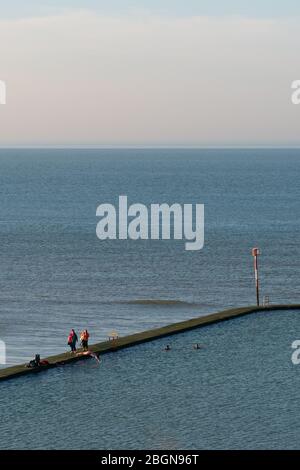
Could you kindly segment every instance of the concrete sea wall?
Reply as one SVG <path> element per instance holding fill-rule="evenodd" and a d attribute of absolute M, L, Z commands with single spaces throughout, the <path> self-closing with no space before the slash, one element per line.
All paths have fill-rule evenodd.
<path fill-rule="evenodd" d="M 134 346 L 138 344 L 158 339 L 193 329 L 203 327 L 218 322 L 229 320 L 241 316 L 259 312 L 266 314 L 275 310 L 283 310 L 300 309 L 300 304 L 294 304 L 288 305 L 274 305 L 263 307 L 252 306 L 248 307 L 230 309 L 204 316 L 199 317 L 166 326 L 119 338 L 115 340 L 103 342 L 90 346 L 89 350 L 100 355 L 122 349 Z M 33 368 L 26 368 L 26 364 L 5 368 L 0 370 L 0 381 L 6 380 L 25 375 L 42 372 L 57 366 L 71 363 L 89 358 L 89 356 L 81 355 L 81 349 L 78 355 L 73 355 L 69 352 L 45 358 L 50 365 Z"/>

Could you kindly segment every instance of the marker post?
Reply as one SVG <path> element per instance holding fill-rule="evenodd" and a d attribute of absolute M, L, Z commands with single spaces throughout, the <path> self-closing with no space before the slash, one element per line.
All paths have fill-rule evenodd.
<path fill-rule="evenodd" d="M 254 264 L 255 280 L 256 290 L 257 306 L 261 305 L 260 304 L 259 289 L 259 285 L 258 266 L 258 256 L 261 254 L 259 249 L 257 248 L 253 248 L 252 251 L 252 255 L 254 258 Z"/>

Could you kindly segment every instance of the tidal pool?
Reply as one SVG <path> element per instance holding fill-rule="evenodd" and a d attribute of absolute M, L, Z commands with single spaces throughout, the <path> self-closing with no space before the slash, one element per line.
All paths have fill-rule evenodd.
<path fill-rule="evenodd" d="M 300 337 L 300 311 L 275 311 L 254 314 L 209 326 L 105 355 L 99 366 L 93 359 L 50 370 L 42 374 L 15 379 L 0 384 L 0 449 L 250 449 L 300 449 L 300 366 L 293 365 L 291 344 Z M 193 343 L 200 343 L 203 349 L 193 350 Z M 166 344 L 170 344 L 171 352 L 163 351 Z"/>

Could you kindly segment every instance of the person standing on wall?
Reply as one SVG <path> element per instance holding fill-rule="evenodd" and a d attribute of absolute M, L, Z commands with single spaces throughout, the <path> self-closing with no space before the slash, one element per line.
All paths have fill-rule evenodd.
<path fill-rule="evenodd" d="M 68 337 L 68 345 L 70 346 L 72 354 L 76 352 L 76 344 L 78 340 L 77 334 L 76 333 L 74 329 L 72 329 Z"/>
<path fill-rule="evenodd" d="M 88 349 L 88 344 L 89 336 L 90 336 L 87 330 L 88 329 L 86 329 L 81 332 L 80 337 L 81 343 L 84 350 L 85 351 L 89 350 Z"/>

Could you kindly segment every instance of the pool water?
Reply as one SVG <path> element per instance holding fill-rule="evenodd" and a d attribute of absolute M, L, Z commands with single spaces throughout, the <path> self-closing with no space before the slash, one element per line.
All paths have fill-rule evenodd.
<path fill-rule="evenodd" d="M 45 373 L 4 382 L 0 386 L 0 449 L 252 449 L 300 449 L 300 366 L 293 365 L 291 361 L 293 340 L 300 339 L 300 311 L 277 311 L 249 315 L 104 355 L 99 365 L 93 359 L 50 370 Z M 200 343 L 203 349 L 193 350 L 193 343 Z M 165 353 L 164 346 L 170 344 L 171 351 Z"/>

